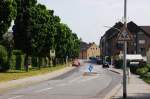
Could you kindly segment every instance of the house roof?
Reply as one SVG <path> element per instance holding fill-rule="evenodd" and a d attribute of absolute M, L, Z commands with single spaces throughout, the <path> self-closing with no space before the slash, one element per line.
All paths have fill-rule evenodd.
<path fill-rule="evenodd" d="M 142 28 L 150 37 L 150 26 L 140 26 L 141 30 Z"/>
<path fill-rule="evenodd" d="M 89 46 L 90 45 L 85 42 L 81 41 L 80 44 L 80 51 L 86 50 Z"/>
<path fill-rule="evenodd" d="M 80 44 L 80 51 L 86 50 L 92 46 L 92 45 L 96 43 L 92 42 L 94 43 L 89 43 L 89 44 L 85 42 L 81 41 Z"/>
<path fill-rule="evenodd" d="M 137 26 L 134 22 L 130 21 L 131 22 L 127 23 L 127 27 L 131 34 L 132 33 L 138 33 L 141 28 L 144 32 L 144 33 L 150 36 L 150 26 Z M 117 30 L 121 30 L 122 26 L 123 28 L 123 23 L 121 22 L 117 22 L 113 27 L 106 31 L 106 32 L 103 37 L 104 37 L 104 36 L 108 38 L 106 39 L 108 39 L 117 35 L 118 35 L 119 31 Z"/>

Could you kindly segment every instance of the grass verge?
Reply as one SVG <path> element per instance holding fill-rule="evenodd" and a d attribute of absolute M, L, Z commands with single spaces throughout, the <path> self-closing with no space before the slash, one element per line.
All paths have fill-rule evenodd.
<path fill-rule="evenodd" d="M 14 80 L 27 77 L 38 75 L 43 74 L 49 73 L 54 71 L 62 69 L 66 67 L 65 65 L 58 65 L 54 67 L 49 67 L 41 68 L 40 70 L 36 69 L 32 69 L 28 71 L 30 72 L 27 72 L 19 70 L 11 70 L 7 72 L 3 73 L 0 73 L 0 82 L 11 81 L 9 80 Z"/>

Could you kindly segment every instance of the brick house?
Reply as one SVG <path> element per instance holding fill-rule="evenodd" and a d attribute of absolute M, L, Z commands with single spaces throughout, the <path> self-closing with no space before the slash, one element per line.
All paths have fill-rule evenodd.
<path fill-rule="evenodd" d="M 132 22 L 132 21 L 127 24 L 127 27 L 130 33 L 131 33 L 132 39 L 129 43 L 128 41 L 127 48 L 127 54 L 141 54 L 142 56 L 146 56 L 146 53 L 150 47 L 150 26 L 139 26 L 134 23 L 135 22 Z M 101 37 L 100 41 L 100 45 L 101 51 L 102 56 L 113 56 L 118 55 L 123 52 L 123 42 L 117 40 L 118 34 L 120 29 L 121 30 L 123 26 L 123 23 L 119 22 L 117 23 L 112 27 L 114 28 L 111 28 L 105 32 L 105 34 Z"/>
<path fill-rule="evenodd" d="M 100 48 L 93 42 L 94 43 L 89 43 L 89 44 L 85 42 L 81 41 L 80 46 L 80 51 L 79 58 L 82 59 L 88 59 L 89 57 L 93 57 L 100 56 Z"/>

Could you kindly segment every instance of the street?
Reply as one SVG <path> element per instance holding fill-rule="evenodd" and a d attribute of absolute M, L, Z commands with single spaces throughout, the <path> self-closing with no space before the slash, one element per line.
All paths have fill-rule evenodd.
<path fill-rule="evenodd" d="M 107 69 L 104 69 L 100 66 L 102 65 L 98 65 L 93 62 L 85 62 L 82 66 L 71 71 L 60 76 L 42 82 L 35 85 L 29 86 L 25 88 L 18 89 L 14 89 L 0 95 L 0 99 L 103 99 L 115 86 L 121 82 L 121 76 L 118 74 L 112 72 Z M 93 69 L 91 73 L 89 72 L 88 68 L 91 64 L 93 67 Z"/>

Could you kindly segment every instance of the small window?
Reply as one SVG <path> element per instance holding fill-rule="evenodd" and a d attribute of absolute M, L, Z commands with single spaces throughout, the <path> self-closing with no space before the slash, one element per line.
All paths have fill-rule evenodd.
<path fill-rule="evenodd" d="M 139 40 L 139 44 L 145 44 L 145 40 Z"/>

